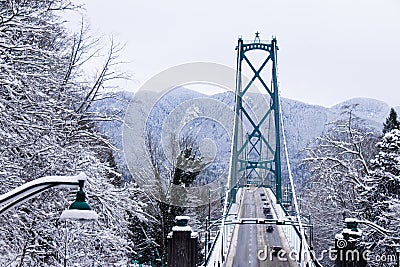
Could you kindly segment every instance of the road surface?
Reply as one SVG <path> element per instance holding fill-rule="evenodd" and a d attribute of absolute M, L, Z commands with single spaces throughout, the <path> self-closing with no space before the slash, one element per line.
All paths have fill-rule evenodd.
<path fill-rule="evenodd" d="M 272 225 L 274 231 L 270 232 L 266 231 L 268 225 L 258 224 L 252 225 L 239 225 L 236 249 L 232 266 L 237 267 L 285 267 L 289 266 L 288 262 L 279 260 L 277 255 L 272 255 L 271 247 L 284 247 L 278 233 L 276 225 Z M 250 188 L 245 190 L 244 192 L 241 209 L 239 216 L 241 218 L 264 218 L 266 217 L 263 211 L 263 203 L 269 203 L 267 196 L 265 201 L 262 200 L 261 193 L 265 193 L 263 189 Z M 263 253 L 259 251 L 263 249 Z"/>

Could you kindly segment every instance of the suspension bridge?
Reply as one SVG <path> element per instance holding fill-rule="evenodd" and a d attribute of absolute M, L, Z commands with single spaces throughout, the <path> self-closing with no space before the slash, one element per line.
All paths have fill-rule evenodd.
<path fill-rule="evenodd" d="M 256 32 L 255 40 L 246 41 L 239 37 L 236 49 L 237 53 L 235 114 L 233 139 L 232 143 L 229 174 L 224 197 L 224 205 L 223 214 L 218 224 L 219 228 L 212 241 L 206 245 L 206 257 L 204 265 L 208 267 L 215 266 L 321 266 L 313 257 L 312 248 L 312 226 L 309 220 L 305 220 L 301 215 L 297 202 L 287 149 L 279 99 L 277 71 L 277 53 L 278 49 L 276 37 L 269 41 L 263 41 Z M 251 109 L 251 105 L 245 101 L 247 96 L 254 87 L 261 91 L 261 95 L 264 99 L 264 106 L 256 112 Z M 281 155 L 284 155 L 287 171 L 283 172 Z M 252 75 L 249 80 L 243 78 L 245 70 Z"/>

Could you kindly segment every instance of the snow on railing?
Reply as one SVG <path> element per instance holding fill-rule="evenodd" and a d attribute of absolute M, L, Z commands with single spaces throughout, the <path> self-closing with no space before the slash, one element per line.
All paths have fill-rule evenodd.
<path fill-rule="evenodd" d="M 222 266 L 227 258 L 235 224 L 222 224 L 210 250 L 205 266 L 209 267 Z M 286 225 L 281 225 L 282 230 L 290 250 L 294 254 L 299 256 L 298 261 L 300 258 L 299 266 L 305 266 L 314 267 L 316 266 L 311 257 L 312 256 L 308 244 L 302 244 L 302 240 L 299 228 L 298 226 L 291 224 Z M 287 213 L 281 205 L 276 203 L 276 198 L 272 190 L 268 188 L 267 193 L 278 220 L 285 221 L 288 219 Z M 240 204 L 242 192 L 240 188 L 237 195 L 237 203 L 230 207 L 225 218 L 226 221 L 234 219 L 237 219 L 237 214 Z"/>
<path fill-rule="evenodd" d="M 307 266 L 315 266 L 315 265 L 311 258 L 310 251 L 308 244 L 302 244 L 302 240 L 300 232 L 299 227 L 295 225 L 281 225 L 284 235 L 291 251 L 292 252 L 301 257 L 300 267 L 301 265 L 302 267 L 304 263 L 306 267 Z M 284 220 L 288 217 L 286 212 L 281 205 L 276 203 L 276 198 L 274 194 L 270 188 L 267 188 L 268 195 L 270 199 L 278 220 Z"/>
<path fill-rule="evenodd" d="M 220 228 L 214 241 L 210 251 L 205 265 L 208 267 L 223 266 L 224 261 L 228 255 L 235 226 L 234 224 L 226 224 L 222 223 Z M 238 215 L 240 203 L 241 203 L 243 193 L 242 188 L 239 188 L 236 197 L 236 203 L 230 205 L 226 215 L 224 215 L 223 221 L 236 219 Z"/>

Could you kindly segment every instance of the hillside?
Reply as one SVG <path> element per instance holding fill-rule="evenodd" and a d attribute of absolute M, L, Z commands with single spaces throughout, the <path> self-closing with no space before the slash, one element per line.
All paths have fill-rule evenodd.
<path fill-rule="evenodd" d="M 181 135 L 192 135 L 196 136 L 197 141 L 208 140 L 208 146 L 212 151 L 208 157 L 215 157 L 206 175 L 218 176 L 225 172 L 229 163 L 231 133 L 233 125 L 233 117 L 234 93 L 227 92 L 209 96 L 183 88 L 178 88 L 160 98 L 155 104 L 147 117 L 144 107 L 153 99 L 159 98 L 159 94 L 152 92 L 141 92 L 133 98 L 133 94 L 126 92 L 117 93 L 115 98 L 109 98 L 96 102 L 93 111 L 106 111 L 111 114 L 119 111 L 122 119 L 130 101 L 138 111 L 143 110 L 140 121 L 145 123 L 147 130 L 156 133 L 157 142 L 161 142 L 161 136 L 175 127 L 179 130 Z M 389 112 L 390 108 L 386 103 L 374 99 L 360 98 L 351 99 L 329 108 L 304 103 L 299 101 L 282 98 L 281 102 L 286 136 L 291 163 L 295 171 L 301 157 L 301 151 L 306 147 L 312 145 L 313 140 L 325 132 L 328 124 L 343 117 L 344 108 L 351 106 L 354 115 L 358 117 L 378 133 L 382 130 L 382 124 Z M 115 154 L 119 165 L 126 171 L 123 154 L 122 143 L 122 121 L 114 121 L 112 122 L 99 122 L 98 127 L 113 143 L 118 149 Z M 244 101 L 252 107 L 254 118 L 259 118 L 259 114 L 266 111 L 262 97 L 252 93 Z M 136 151 L 140 155 L 145 155 L 145 151 Z"/>

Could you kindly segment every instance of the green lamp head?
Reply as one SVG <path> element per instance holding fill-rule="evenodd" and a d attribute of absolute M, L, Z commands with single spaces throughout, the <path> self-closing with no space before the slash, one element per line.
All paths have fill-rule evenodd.
<path fill-rule="evenodd" d="M 85 201 L 86 198 L 84 190 L 83 192 L 84 180 L 79 180 L 79 191 L 77 192 L 77 196 L 75 201 L 70 205 L 68 209 L 63 211 L 60 217 L 60 220 L 64 221 L 65 220 L 71 219 L 76 220 L 97 220 L 98 216 L 98 214 L 94 211 L 92 209 L 89 204 Z"/>
<path fill-rule="evenodd" d="M 86 198 L 85 193 L 83 190 L 84 181 L 83 180 L 79 180 L 79 191 L 77 192 L 77 196 L 75 201 L 69 206 L 69 209 L 84 210 L 92 210 L 92 209 L 89 204 L 85 201 Z"/>
<path fill-rule="evenodd" d="M 92 210 L 92 209 L 89 204 L 85 201 L 85 195 L 84 191 L 81 191 L 81 190 L 77 192 L 77 196 L 75 201 L 69 206 L 69 209 L 86 210 Z"/>

